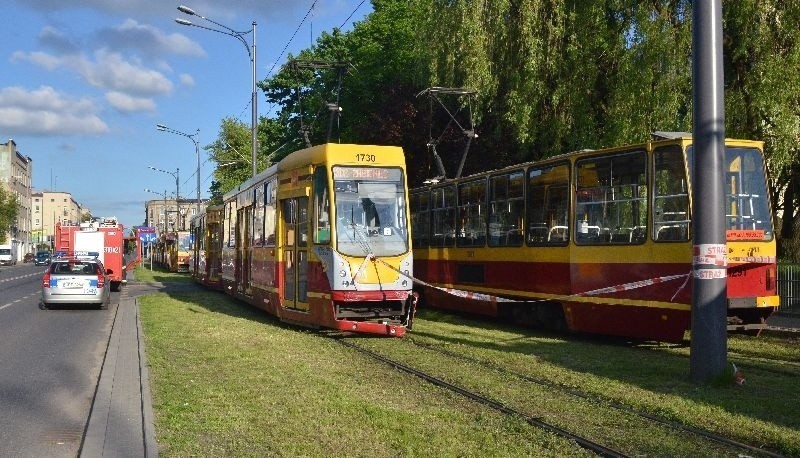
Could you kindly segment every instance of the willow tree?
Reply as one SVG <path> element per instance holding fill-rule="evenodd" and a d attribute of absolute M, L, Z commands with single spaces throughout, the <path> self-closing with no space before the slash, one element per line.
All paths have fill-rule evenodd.
<path fill-rule="evenodd" d="M 797 33 L 800 23 L 800 4 L 793 2 L 743 0 L 725 2 L 723 10 L 724 18 L 723 34 L 724 38 L 726 94 L 726 128 L 729 136 L 745 136 L 764 140 L 771 180 L 772 202 L 783 218 L 781 254 L 788 254 L 789 240 L 797 236 L 792 232 L 796 224 L 800 182 L 800 159 L 797 154 L 800 137 L 800 40 Z"/>

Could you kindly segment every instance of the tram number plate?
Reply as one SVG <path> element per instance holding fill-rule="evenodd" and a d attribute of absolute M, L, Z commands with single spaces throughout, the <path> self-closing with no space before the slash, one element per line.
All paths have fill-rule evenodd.
<path fill-rule="evenodd" d="M 359 162 L 376 162 L 377 158 L 374 154 L 356 154 L 356 160 Z"/>

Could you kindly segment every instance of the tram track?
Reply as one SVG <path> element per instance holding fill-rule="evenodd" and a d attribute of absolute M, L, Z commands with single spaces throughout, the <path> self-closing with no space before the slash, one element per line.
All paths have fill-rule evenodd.
<path fill-rule="evenodd" d="M 625 453 L 605 446 L 538 418 L 533 417 L 513 408 L 475 392 L 454 384 L 398 361 L 392 359 L 373 351 L 355 344 L 340 336 L 336 341 L 341 344 L 371 358 L 391 366 L 397 369 L 420 378 L 427 382 L 446 389 L 507 415 L 518 417 L 523 419 L 530 424 L 551 433 L 568 440 L 585 449 L 604 457 L 628 457 Z"/>
<path fill-rule="evenodd" d="M 510 416 L 523 419 L 531 425 L 571 441 L 585 449 L 602 456 L 658 456 L 667 449 L 679 455 L 691 450 L 703 450 L 711 456 L 757 456 L 780 457 L 784 455 L 707 430 L 662 417 L 611 399 L 516 371 L 470 355 L 466 355 L 412 338 L 403 339 L 410 345 L 395 356 L 394 347 L 384 348 L 378 344 L 376 349 L 368 340 L 362 345 L 340 335 L 336 340 L 343 345 L 353 349 L 366 356 Z M 624 431 L 630 428 L 640 431 L 650 431 L 647 439 L 632 430 L 630 435 Z M 540 387 L 533 390 L 524 388 L 526 383 Z M 499 391 L 493 380 L 501 380 L 502 386 Z M 408 350 L 415 347 L 422 348 L 425 352 Z M 445 359 L 421 355 L 441 355 Z M 584 425 L 584 420 L 599 418 Z M 540 399 L 548 399 L 545 404 L 539 403 Z M 475 373 L 483 374 L 474 378 Z"/>
<path fill-rule="evenodd" d="M 455 358 L 507 375 L 573 396 L 588 401 L 598 403 L 617 410 L 643 418 L 670 428 L 681 433 L 691 434 L 723 445 L 758 454 L 775 458 L 784 456 L 779 454 L 717 434 L 707 430 L 686 425 L 645 412 L 620 403 L 608 398 L 588 393 L 539 378 L 517 372 L 490 362 L 441 348 L 429 343 L 420 342 L 412 338 L 406 339 L 412 344 L 449 357 Z"/>

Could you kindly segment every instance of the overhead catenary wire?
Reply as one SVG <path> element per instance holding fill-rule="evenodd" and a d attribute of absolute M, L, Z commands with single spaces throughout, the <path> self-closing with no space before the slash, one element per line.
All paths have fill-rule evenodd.
<path fill-rule="evenodd" d="M 272 73 L 283 55 L 284 54 L 302 26 L 308 18 L 312 12 L 318 0 L 314 0 L 308 10 L 306 14 L 299 24 L 290 38 L 285 45 L 273 64 L 268 73 L 268 74 L 272 74 Z"/>
<path fill-rule="evenodd" d="M 309 10 L 304 18 L 298 26 L 297 29 L 288 42 L 287 42 L 282 51 L 270 69 L 269 74 L 272 74 L 280 59 L 294 38 L 295 35 L 309 15 L 312 13 L 316 3 L 316 0 L 312 4 Z M 346 19 L 342 23 L 338 28 L 338 29 L 342 30 L 347 23 L 363 5 L 367 0 L 362 0 L 350 13 Z M 267 110 L 269 112 L 275 107 L 276 103 L 272 102 Z"/>
<path fill-rule="evenodd" d="M 367 0 L 362 0 L 359 4 L 350 14 L 343 22 L 339 27 L 339 29 L 342 29 L 345 25 L 366 1 Z"/>

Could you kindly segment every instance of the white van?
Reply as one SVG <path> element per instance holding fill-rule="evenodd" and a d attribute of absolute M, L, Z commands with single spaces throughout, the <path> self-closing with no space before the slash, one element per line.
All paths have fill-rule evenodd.
<path fill-rule="evenodd" d="M 6 244 L 2 244 L 0 247 L 0 264 L 5 265 L 15 265 L 17 260 L 17 249 L 16 245 Z"/>

